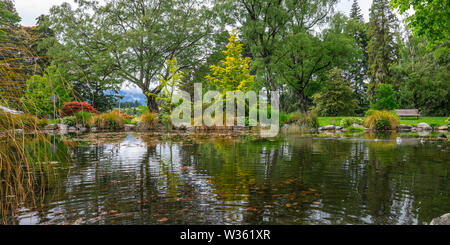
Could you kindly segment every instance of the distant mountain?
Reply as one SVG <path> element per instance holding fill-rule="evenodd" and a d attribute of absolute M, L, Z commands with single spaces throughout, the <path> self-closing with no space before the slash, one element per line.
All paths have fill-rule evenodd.
<path fill-rule="evenodd" d="M 141 92 L 140 92 L 133 90 L 120 90 L 119 93 L 119 95 L 123 97 L 121 100 L 121 102 L 133 102 L 137 100 L 141 105 L 146 105 L 146 99 L 145 95 Z"/>

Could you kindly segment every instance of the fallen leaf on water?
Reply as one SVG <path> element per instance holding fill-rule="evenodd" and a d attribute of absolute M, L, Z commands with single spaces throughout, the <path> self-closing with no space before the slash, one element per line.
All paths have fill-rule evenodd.
<path fill-rule="evenodd" d="M 293 206 L 291 205 L 293 204 L 288 203 L 284 206 L 289 207 Z"/>
<path fill-rule="evenodd" d="M 314 188 L 309 188 L 309 191 L 314 192 L 318 191 L 314 189 L 312 189 Z"/>
<path fill-rule="evenodd" d="M 258 210 L 256 208 L 252 207 L 248 207 L 246 210 L 249 212 L 255 212 Z"/>
<path fill-rule="evenodd" d="M 183 171 L 188 170 L 186 169 L 188 168 L 184 167 L 180 169 L 182 170 L 180 171 Z"/>
<path fill-rule="evenodd" d="M 315 205 L 320 205 L 321 203 L 316 201 L 311 203 Z"/>
<path fill-rule="evenodd" d="M 158 220 L 159 223 L 163 223 L 169 220 L 168 219 L 168 218 L 165 217 Z"/>

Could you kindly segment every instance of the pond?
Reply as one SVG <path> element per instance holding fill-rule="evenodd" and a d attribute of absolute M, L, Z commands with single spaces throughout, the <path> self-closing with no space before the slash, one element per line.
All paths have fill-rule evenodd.
<path fill-rule="evenodd" d="M 33 154 L 33 161 L 42 163 L 29 193 L 19 199 L 18 194 L 5 191 L 6 176 L 2 177 L 1 223 L 6 224 L 284 224 L 424 224 L 441 215 L 450 212 L 450 185 L 449 178 L 450 148 L 447 142 L 424 140 L 420 137 L 395 135 L 380 136 L 367 134 L 351 137 L 316 135 L 287 135 L 269 139 L 261 139 L 254 135 L 187 135 L 175 136 L 146 133 L 108 133 L 77 136 L 45 136 L 44 139 L 31 137 L 26 142 L 42 150 Z M 8 205 L 15 200 L 18 205 Z M 45 161 L 39 154 L 45 154 Z"/>

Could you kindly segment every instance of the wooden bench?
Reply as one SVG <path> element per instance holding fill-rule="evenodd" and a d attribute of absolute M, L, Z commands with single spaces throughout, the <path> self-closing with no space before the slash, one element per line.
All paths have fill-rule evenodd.
<path fill-rule="evenodd" d="M 419 110 L 417 109 L 397 109 L 399 110 L 395 110 L 395 112 L 398 116 L 409 117 L 415 117 L 419 118 L 420 116 Z"/>

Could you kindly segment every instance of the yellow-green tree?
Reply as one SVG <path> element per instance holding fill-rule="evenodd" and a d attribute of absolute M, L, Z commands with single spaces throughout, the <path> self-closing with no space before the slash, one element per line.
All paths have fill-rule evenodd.
<path fill-rule="evenodd" d="M 221 89 L 224 94 L 227 91 L 241 91 L 246 92 L 251 88 L 254 81 L 254 76 L 250 75 L 250 69 L 249 64 L 251 59 L 248 57 L 244 58 L 242 54 L 242 48 L 243 46 L 237 36 L 237 31 L 233 29 L 230 35 L 229 41 L 226 46 L 226 50 L 222 51 L 226 56 L 225 60 L 221 60 L 219 66 L 211 65 L 210 68 L 212 74 L 205 77 L 210 83 L 212 85 L 219 89 Z"/>

